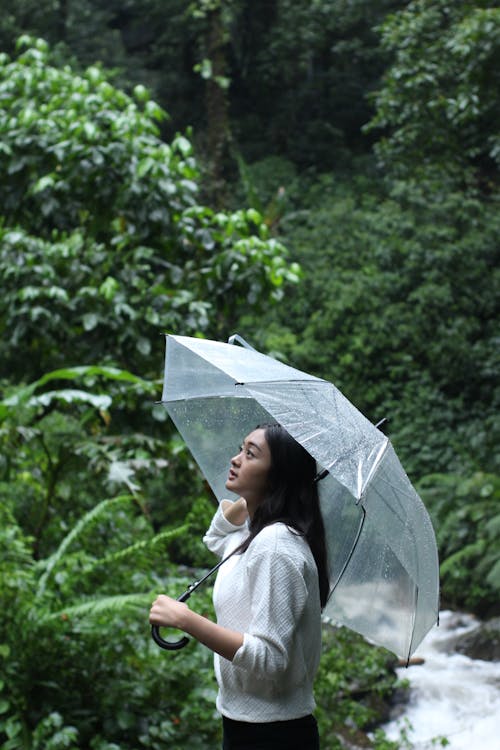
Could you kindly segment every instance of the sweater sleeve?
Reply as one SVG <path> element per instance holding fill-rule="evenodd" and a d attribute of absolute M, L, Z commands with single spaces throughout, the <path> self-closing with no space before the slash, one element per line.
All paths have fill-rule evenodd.
<path fill-rule="evenodd" d="M 210 525 L 202 540 L 210 551 L 221 557 L 229 553 L 231 549 L 235 549 L 243 540 L 248 529 L 248 524 L 236 525 L 228 521 L 223 514 L 221 505 L 220 503 L 213 517 Z"/>
<path fill-rule="evenodd" d="M 308 591 L 300 563 L 287 551 L 280 550 L 279 537 L 274 537 L 274 549 L 259 549 L 252 557 L 247 570 L 252 616 L 250 624 L 245 633 L 243 645 L 237 651 L 233 660 L 233 666 L 252 672 L 257 679 L 272 679 L 287 671 L 294 642 L 297 624 L 301 617 L 308 600 Z"/>

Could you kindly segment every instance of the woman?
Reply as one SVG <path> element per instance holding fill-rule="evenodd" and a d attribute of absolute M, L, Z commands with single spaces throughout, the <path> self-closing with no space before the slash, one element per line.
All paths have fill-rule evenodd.
<path fill-rule="evenodd" d="M 213 591 L 217 623 L 191 611 L 188 606 L 161 594 L 151 607 L 150 622 L 155 625 L 176 627 L 191 635 L 215 652 L 215 667 L 219 690 L 217 706 L 223 718 L 224 741 L 223 750 L 317 750 L 319 746 L 317 726 L 312 714 L 315 705 L 312 688 L 319 662 L 321 645 L 321 610 L 329 596 L 325 538 L 317 491 L 315 461 L 279 424 L 260 426 L 247 436 L 238 454 L 231 459 L 226 488 L 241 496 L 236 502 L 222 501 L 203 540 L 210 549 L 221 556 L 233 555 L 219 570 Z"/>

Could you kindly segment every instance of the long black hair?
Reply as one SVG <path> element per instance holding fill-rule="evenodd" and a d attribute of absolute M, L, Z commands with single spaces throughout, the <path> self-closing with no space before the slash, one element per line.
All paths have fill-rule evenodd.
<path fill-rule="evenodd" d="M 321 608 L 325 606 L 329 593 L 329 582 L 325 531 L 320 508 L 317 484 L 315 480 L 317 470 L 315 461 L 311 456 L 280 424 L 261 424 L 255 429 L 263 429 L 271 453 L 271 465 L 269 473 L 269 489 L 265 499 L 257 508 L 251 521 L 249 537 L 242 544 L 238 551 L 244 553 L 252 541 L 263 528 L 273 523 L 282 522 L 306 539 L 312 552 L 318 571 Z"/>

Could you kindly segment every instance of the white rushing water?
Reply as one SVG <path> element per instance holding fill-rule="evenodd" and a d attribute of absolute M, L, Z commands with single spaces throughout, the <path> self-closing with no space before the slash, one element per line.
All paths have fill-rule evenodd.
<path fill-rule="evenodd" d="M 393 740 L 399 740 L 402 727 L 414 747 L 420 750 L 441 747 L 441 738 L 445 737 L 448 741 L 446 748 L 450 750 L 500 750 L 500 662 L 474 660 L 453 651 L 453 643 L 457 636 L 469 632 L 478 626 L 478 622 L 473 616 L 445 611 L 440 614 L 440 626 L 432 629 L 413 656 L 425 659 L 424 664 L 398 669 L 399 678 L 408 680 L 410 684 L 410 699 L 402 716 L 383 727 L 388 737 Z M 400 747 L 407 747 L 402 739 Z"/>

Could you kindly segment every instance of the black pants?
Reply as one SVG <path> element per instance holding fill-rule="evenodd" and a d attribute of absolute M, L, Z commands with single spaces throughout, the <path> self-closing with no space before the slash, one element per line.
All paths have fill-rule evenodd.
<path fill-rule="evenodd" d="M 298 719 L 266 723 L 250 723 L 236 721 L 223 717 L 223 750 L 320 750 L 319 739 L 316 719 L 311 715 Z"/>

